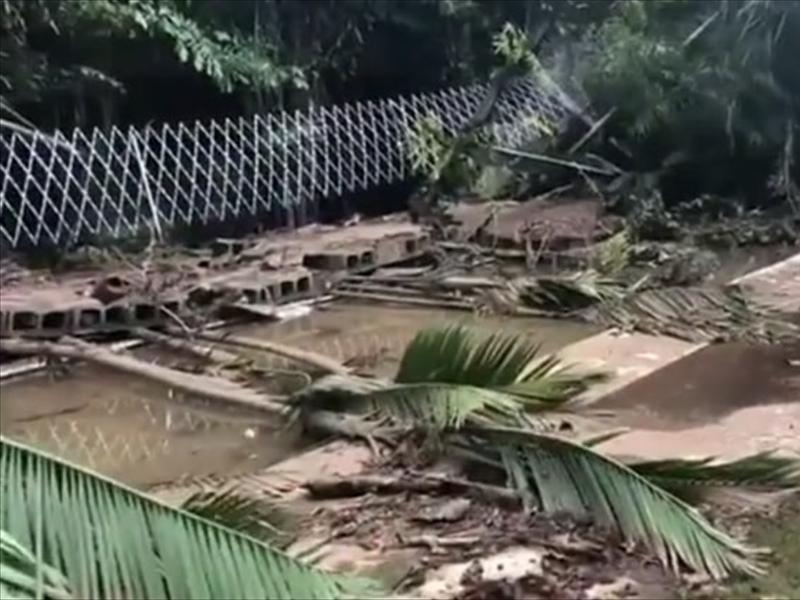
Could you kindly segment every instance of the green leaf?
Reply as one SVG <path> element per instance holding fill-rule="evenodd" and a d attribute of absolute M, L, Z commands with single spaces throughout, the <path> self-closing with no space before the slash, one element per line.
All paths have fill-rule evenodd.
<path fill-rule="evenodd" d="M 34 555 L 41 552 L 41 560 L 66 576 L 76 597 L 92 599 L 115 597 L 150 598 L 219 598 L 228 597 L 291 598 L 336 598 L 345 595 L 345 580 L 331 576 L 299 562 L 255 539 L 179 509 L 174 509 L 123 485 L 0 436 L 0 523 L 10 536 Z M 37 531 L 41 531 L 43 546 L 37 540 Z"/>
<path fill-rule="evenodd" d="M 615 528 L 627 539 L 643 543 L 651 549 L 665 565 L 674 570 L 683 564 L 718 579 L 735 573 L 752 574 L 761 572 L 756 560 L 761 552 L 743 545 L 712 526 L 698 511 L 628 467 L 583 445 L 554 436 L 520 429 L 477 427 L 464 429 L 454 439 L 458 445 L 502 463 L 511 485 L 530 501 L 536 501 L 546 513 L 564 511 L 577 517 L 592 517 L 598 525 Z"/>
<path fill-rule="evenodd" d="M 65 576 L 48 565 L 37 561 L 33 554 L 19 543 L 6 530 L 0 530 L 0 593 L 1 598 L 34 598 L 38 596 L 48 600 L 67 600 L 72 598 L 69 584 Z M 41 579 L 41 593 L 37 595 L 37 589 Z"/>
<path fill-rule="evenodd" d="M 397 385 L 370 393 L 369 398 L 371 407 L 380 413 L 420 428 L 440 430 L 449 429 L 460 429 L 466 422 L 520 425 L 524 422 L 523 415 L 524 404 L 511 395 L 471 386 L 436 383 L 420 383 Z"/>
<path fill-rule="evenodd" d="M 260 496 L 255 496 L 233 487 L 200 491 L 188 498 L 181 506 L 183 510 L 236 531 L 247 534 L 257 539 L 277 544 L 290 541 L 291 537 L 288 531 L 293 522 L 292 516 L 274 501 Z"/>
<path fill-rule="evenodd" d="M 652 461 L 628 462 L 628 466 L 641 475 L 663 487 L 683 496 L 687 495 L 693 498 L 707 488 L 712 487 L 745 488 L 759 490 L 792 489 L 800 488 L 800 460 L 788 457 L 775 456 L 773 452 L 763 452 L 733 461 L 720 463 L 713 457 L 701 459 L 672 459 Z"/>

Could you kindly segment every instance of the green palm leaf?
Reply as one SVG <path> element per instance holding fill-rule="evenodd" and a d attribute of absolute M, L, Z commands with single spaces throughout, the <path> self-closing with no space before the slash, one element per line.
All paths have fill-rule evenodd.
<path fill-rule="evenodd" d="M 72 598 L 68 581 L 63 575 L 50 566 L 37 561 L 32 552 L 20 544 L 5 530 L 0 530 L 0 594 L 0 598 L 11 600 L 17 599 L 22 600 L 32 599 L 38 597 L 50 600 L 64 600 Z"/>
<path fill-rule="evenodd" d="M 441 431 L 447 429 L 458 429 L 467 424 L 491 423 L 520 426 L 526 423 L 523 413 L 524 406 L 518 399 L 511 395 L 467 385 L 456 385 L 437 383 L 420 383 L 416 384 L 396 385 L 370 394 L 369 399 L 371 407 L 375 410 L 398 421 L 421 428 Z"/>
<path fill-rule="evenodd" d="M 543 358 L 539 356 L 540 347 L 522 334 L 499 332 L 487 333 L 458 325 L 434 327 L 421 330 L 406 348 L 395 381 L 400 384 L 421 383 L 436 383 L 472 386 L 518 395 L 528 399 L 552 404 L 565 402 L 599 378 L 595 375 L 581 375 L 570 373 L 557 358 L 550 356 Z"/>
<path fill-rule="evenodd" d="M 538 347 L 521 336 L 499 332 L 485 334 L 461 325 L 450 325 L 442 327 L 432 327 L 421 330 L 405 349 L 395 381 L 399 383 L 414 383 L 431 382 L 492 387 L 513 384 L 518 374 L 537 356 Z"/>
<path fill-rule="evenodd" d="M 516 382 L 501 388 L 505 392 L 524 397 L 539 402 L 538 406 L 528 404 L 529 408 L 541 408 L 547 410 L 564 403 L 585 391 L 592 385 L 605 381 L 608 376 L 604 373 L 578 373 L 568 366 L 563 364 L 559 358 L 552 355 L 530 362 L 519 374 Z"/>
<path fill-rule="evenodd" d="M 59 460 L 41 452 L 0 437 L 0 526 L 23 547 L 66 577 L 76 598 L 130 597 L 135 598 L 335 598 L 344 595 L 343 580 L 305 565 L 255 539 L 181 510 L 172 508 L 109 479 Z"/>
<path fill-rule="evenodd" d="M 739 543 L 711 525 L 698 511 L 628 467 L 585 446 L 555 436 L 519 429 L 478 427 L 463 429 L 460 445 L 477 452 L 499 461 L 504 467 L 510 482 L 529 502 L 535 501 L 548 513 L 563 511 L 579 517 L 592 517 L 598 525 L 613 527 L 627 539 L 644 543 L 653 550 L 664 564 L 675 570 L 681 563 L 719 579 L 734 573 L 758 573 L 759 569 L 755 561 L 759 552 Z"/>
<path fill-rule="evenodd" d="M 272 500 L 246 493 L 234 487 L 198 491 L 182 503 L 181 508 L 192 514 L 263 541 L 281 545 L 291 541 L 291 536 L 288 531 L 293 521 L 292 515 Z"/>
<path fill-rule="evenodd" d="M 641 475 L 663 487 L 683 497 L 694 498 L 701 496 L 704 490 L 711 487 L 745 488 L 758 490 L 793 489 L 800 488 L 800 461 L 793 458 L 776 456 L 770 452 L 763 452 L 726 463 L 717 463 L 715 458 L 691 459 L 673 459 L 653 461 L 629 462 L 628 466 Z"/>

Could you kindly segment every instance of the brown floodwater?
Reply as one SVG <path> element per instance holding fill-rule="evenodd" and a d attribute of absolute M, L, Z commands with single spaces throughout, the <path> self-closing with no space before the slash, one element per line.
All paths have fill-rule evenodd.
<path fill-rule="evenodd" d="M 191 398 L 175 396 L 163 386 L 95 366 L 75 366 L 66 374 L 43 373 L 1 384 L 0 431 L 5 435 L 142 488 L 187 478 L 229 475 L 256 471 L 297 452 L 309 443 L 293 431 L 282 430 L 281 424 Z M 317 308 L 309 315 L 278 323 L 253 323 L 232 329 L 239 334 L 280 341 L 322 353 L 358 367 L 360 371 L 391 377 L 405 345 L 419 329 L 427 325 L 452 322 L 465 322 L 526 332 L 541 343 L 543 351 L 550 352 L 597 332 L 597 327 L 581 323 L 533 319 L 479 318 L 457 312 L 395 308 L 347 303 Z M 142 348 L 137 354 L 167 365 L 192 362 L 178 355 Z M 274 369 L 285 365 L 281 359 L 270 359 L 261 363 Z"/>
<path fill-rule="evenodd" d="M 604 447 L 609 451 L 652 458 L 666 458 L 677 454 L 734 458 L 761 451 L 778 451 L 800 458 L 800 343 L 766 346 L 737 343 L 728 343 L 706 347 L 635 382 L 600 401 L 596 407 L 614 411 L 614 424 L 631 428 L 632 432 L 613 440 Z"/>
<path fill-rule="evenodd" d="M 797 246 L 783 245 L 767 245 L 763 246 L 734 247 L 716 251 L 721 264 L 710 279 L 710 283 L 721 285 L 734 280 L 746 274 L 781 261 L 797 253 Z"/>

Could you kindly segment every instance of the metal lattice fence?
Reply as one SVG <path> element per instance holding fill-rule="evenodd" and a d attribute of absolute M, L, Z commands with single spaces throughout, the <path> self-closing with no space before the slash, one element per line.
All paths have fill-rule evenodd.
<path fill-rule="evenodd" d="M 489 89 L 484 84 L 428 94 L 244 118 L 160 125 L 156 127 L 84 131 L 53 135 L 27 134 L 4 129 L 0 135 L 0 241 L 14 248 L 44 244 L 66 245 L 92 236 L 118 238 L 129 237 L 148 227 L 160 232 L 179 225 L 205 224 L 289 208 L 300 204 L 404 180 L 411 174 L 407 153 L 408 133 L 419 118 L 431 115 L 438 119 L 446 132 L 454 132 L 471 118 Z M 551 128 L 576 108 L 554 84 L 522 78 L 506 88 L 497 101 L 493 123 L 485 132 L 498 143 L 514 146 L 539 136 L 543 124 Z"/>

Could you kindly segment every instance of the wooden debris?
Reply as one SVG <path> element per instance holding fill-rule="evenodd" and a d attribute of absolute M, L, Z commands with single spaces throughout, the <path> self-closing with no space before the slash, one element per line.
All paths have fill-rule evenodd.
<path fill-rule="evenodd" d="M 342 478 L 317 479 L 308 481 L 304 485 L 312 497 L 319 499 L 345 498 L 370 494 L 396 494 L 408 492 L 431 494 L 466 494 L 485 500 L 506 504 L 519 505 L 519 497 L 515 492 L 501 487 L 459 479 L 419 473 L 413 473 L 400 476 L 369 476 Z"/>
<path fill-rule="evenodd" d="M 138 337 L 146 341 L 153 343 L 181 352 L 185 352 L 201 359 L 209 361 L 216 364 L 226 364 L 233 363 L 239 360 L 239 356 L 214 347 L 199 344 L 184 338 L 167 335 L 143 328 L 138 328 L 132 331 Z"/>
<path fill-rule="evenodd" d="M 258 350 L 284 357 L 307 365 L 325 373 L 344 375 L 349 375 L 352 371 L 338 361 L 323 355 L 271 341 L 215 332 L 202 331 L 191 334 L 198 339 L 216 342 Z M 170 327 L 169 332 L 178 335 L 186 335 L 181 331 Z"/>
<path fill-rule="evenodd" d="M 32 341 L 17 339 L 0 339 L 0 351 L 12 354 L 29 355 L 40 355 L 86 361 L 163 384 L 175 390 L 194 395 L 247 408 L 256 409 L 260 412 L 277 415 L 286 413 L 287 405 L 281 402 L 279 398 L 264 394 L 223 378 L 187 373 L 155 364 L 145 362 L 133 356 L 117 353 L 97 345 L 70 338 L 65 338 L 58 342 Z"/>
<path fill-rule="evenodd" d="M 466 498 L 455 498 L 437 506 L 424 509 L 418 514 L 412 517 L 412 520 L 428 523 L 439 522 L 453 522 L 462 519 L 466 514 L 472 505 L 471 501 Z"/>

